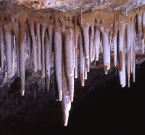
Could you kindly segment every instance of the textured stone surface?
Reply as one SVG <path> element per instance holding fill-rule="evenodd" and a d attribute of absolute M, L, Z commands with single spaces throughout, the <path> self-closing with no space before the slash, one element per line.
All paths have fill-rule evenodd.
<path fill-rule="evenodd" d="M 145 4 L 145 1 L 143 0 L 5 0 L 0 0 L 1 2 L 1 4 L 6 2 L 10 3 L 6 5 L 14 4 L 19 5 L 23 5 L 30 8 L 42 9 L 53 8 L 59 10 L 65 11 L 77 9 L 81 9 L 85 11 L 91 9 L 105 9 L 110 11 L 113 10 L 127 10 L 127 11 L 136 7 L 138 7 Z"/>

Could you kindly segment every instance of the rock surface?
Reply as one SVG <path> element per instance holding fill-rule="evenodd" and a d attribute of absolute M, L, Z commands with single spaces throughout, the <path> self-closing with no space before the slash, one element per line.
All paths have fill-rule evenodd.
<path fill-rule="evenodd" d="M 80 9 L 80 8 L 84 10 L 97 9 L 117 10 L 124 10 L 126 9 L 128 11 L 134 8 L 144 5 L 145 3 L 143 0 L 7 0 L 6 2 L 9 2 L 14 3 L 20 5 L 24 5 L 24 6 L 38 9 L 42 9 L 53 8 L 58 10 L 67 11 L 73 10 Z M 5 2 L 6 1 L 4 0 L 0 0 L 1 2 Z"/>

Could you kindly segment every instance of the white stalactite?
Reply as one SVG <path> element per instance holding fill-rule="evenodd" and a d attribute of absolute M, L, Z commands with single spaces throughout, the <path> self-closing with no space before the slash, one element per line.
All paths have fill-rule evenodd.
<path fill-rule="evenodd" d="M 114 66 L 117 67 L 117 31 L 115 31 L 113 37 L 113 43 L 114 57 Z"/>
<path fill-rule="evenodd" d="M 64 126 L 67 126 L 68 122 L 69 114 L 69 112 L 71 108 L 71 101 L 69 93 L 70 95 L 69 90 L 69 88 L 67 79 L 64 67 L 64 63 L 63 65 L 63 69 L 62 84 L 62 105 L 63 119 Z"/>
<path fill-rule="evenodd" d="M 131 25 L 132 24 L 128 23 L 127 28 L 127 67 L 128 81 L 128 87 L 130 87 L 130 81 L 131 67 L 131 35 L 130 37 L 131 29 Z"/>
<path fill-rule="evenodd" d="M 36 40 L 35 29 L 35 25 L 34 21 L 31 21 L 30 19 L 29 23 L 30 27 L 30 31 L 32 40 L 32 46 L 33 58 L 34 72 L 37 72 L 38 67 L 37 62 L 37 47 Z"/>
<path fill-rule="evenodd" d="M 110 51 L 109 38 L 108 32 L 105 31 L 101 28 L 102 33 L 103 37 L 102 35 L 103 41 L 103 54 L 104 66 L 105 74 L 107 74 L 109 69 L 110 69 Z"/>
<path fill-rule="evenodd" d="M 135 49 L 135 45 L 134 43 L 133 56 L 133 82 L 135 82 L 135 78 L 136 70 L 135 72 L 136 68 L 136 54 Z"/>
<path fill-rule="evenodd" d="M 75 78 L 78 78 L 78 55 L 79 51 L 78 53 L 78 48 L 75 48 Z"/>
<path fill-rule="evenodd" d="M 4 51 L 4 35 L 2 26 L 0 26 L 0 44 L 1 58 L 1 70 L 5 69 L 4 68 L 4 54 L 5 56 Z"/>
<path fill-rule="evenodd" d="M 37 39 L 38 48 L 37 53 L 38 51 L 37 55 L 38 53 L 38 70 L 41 70 L 42 67 L 41 62 L 41 43 L 40 30 L 40 23 L 36 23 L 36 27 Z"/>
<path fill-rule="evenodd" d="M 19 65 L 20 65 L 19 62 L 20 61 L 19 58 L 20 57 L 19 50 L 20 52 L 19 43 L 19 27 L 18 16 L 14 17 L 11 17 L 13 27 L 12 28 L 13 34 L 14 32 L 15 39 L 16 49 L 17 63 L 17 72 L 19 77 L 20 75 L 20 73 L 19 68 L 20 70 Z"/>
<path fill-rule="evenodd" d="M 94 61 L 93 60 L 93 51 L 94 47 L 93 49 L 94 45 L 94 26 L 91 26 L 91 30 L 90 41 L 90 62 Z"/>
<path fill-rule="evenodd" d="M 80 50 L 79 48 L 80 54 L 79 52 L 80 56 L 79 54 L 80 58 L 80 77 L 81 85 L 84 86 L 85 78 L 84 79 L 85 65 L 85 57 L 83 49 L 82 36 L 80 32 L 79 40 L 79 44 L 80 48 L 79 46 Z"/>
<path fill-rule="evenodd" d="M 96 28 L 95 32 L 94 43 L 95 49 L 96 61 L 100 60 L 99 59 L 99 55 L 100 43 L 100 31 Z"/>
<path fill-rule="evenodd" d="M 75 28 L 77 29 L 75 32 L 75 78 L 78 78 L 78 58 L 79 52 L 78 43 L 78 39 L 79 33 L 78 35 L 79 31 L 78 33 L 79 29 L 78 31 L 79 28 Z"/>
<path fill-rule="evenodd" d="M 70 27 L 70 29 L 66 29 L 65 32 L 65 48 L 64 46 L 65 50 L 65 59 L 66 75 L 68 80 L 68 84 L 70 93 L 70 97 L 71 101 L 73 101 L 74 93 L 74 64 L 73 59 L 74 57 L 73 46 L 74 48 L 73 43 L 73 31 Z"/>
<path fill-rule="evenodd" d="M 61 29 L 60 27 L 56 27 L 54 33 L 54 43 L 55 57 L 55 65 L 56 77 L 58 90 L 59 96 L 59 101 L 63 100 L 62 99 L 62 78 L 63 80 L 62 75 L 62 36 Z"/>
<path fill-rule="evenodd" d="M 12 69 L 12 65 L 11 54 L 12 56 L 11 51 L 12 46 L 11 37 L 11 32 L 12 28 L 11 23 L 4 25 L 5 40 L 6 48 L 6 54 L 7 68 L 7 75 L 8 81 L 11 77 Z"/>
<path fill-rule="evenodd" d="M 41 40 L 42 54 L 42 78 L 45 78 L 45 46 L 44 41 L 46 29 L 46 25 L 44 25 L 46 24 L 42 25 Z"/>
<path fill-rule="evenodd" d="M 134 47 L 134 44 L 136 36 L 135 31 L 135 25 L 134 18 L 132 18 L 131 23 L 131 34 L 130 32 L 131 36 L 130 34 L 132 40 L 133 39 L 132 41 L 131 39 L 131 73 L 133 73 L 133 60 L 134 62 L 133 57 L 134 59 L 133 53 L 134 49 L 133 51 Z"/>
<path fill-rule="evenodd" d="M 143 25 L 143 32 L 144 42 L 144 46 L 145 44 L 145 12 L 143 12 L 143 17 L 142 21 Z"/>
<path fill-rule="evenodd" d="M 51 24 L 48 28 L 48 32 L 46 34 L 46 41 L 45 48 L 46 46 L 45 51 L 46 51 L 45 53 L 46 57 L 45 55 L 46 61 L 46 86 L 47 90 L 49 90 L 50 82 L 51 73 L 52 59 L 52 28 Z"/>
<path fill-rule="evenodd" d="M 49 24 L 48 29 L 49 38 L 50 42 L 50 47 L 52 53 L 52 49 L 53 39 L 53 28 L 52 24 Z M 52 64 L 52 54 L 51 56 L 51 66 Z"/>
<path fill-rule="evenodd" d="M 122 27 L 119 28 L 119 54 L 120 68 L 119 74 L 120 76 L 120 83 L 122 87 L 125 87 L 126 85 L 126 66 L 125 62 L 126 64 L 125 59 L 126 59 L 125 54 L 125 41 L 124 43 L 125 37 L 125 31 L 126 23 L 125 25 L 123 22 Z"/>
<path fill-rule="evenodd" d="M 133 82 L 135 82 L 135 76 L 136 70 L 135 72 L 136 68 L 136 53 L 135 48 L 136 44 L 136 40 L 135 27 L 134 25 L 136 24 L 132 23 L 133 27 L 132 28 L 132 40 L 133 38 L 132 43 L 132 57 L 131 55 L 132 59 L 132 68 L 133 78 Z"/>
<path fill-rule="evenodd" d="M 138 30 L 139 44 L 139 48 L 141 48 L 141 43 L 142 29 L 142 13 L 140 13 L 142 12 L 138 13 L 137 18 L 138 26 Z"/>
<path fill-rule="evenodd" d="M 145 48 L 144 37 L 142 40 L 142 46 L 141 51 L 142 49 L 142 54 L 144 54 Z"/>
<path fill-rule="evenodd" d="M 85 62 L 84 73 L 84 79 L 87 80 L 87 77 L 88 69 L 86 65 L 86 60 L 85 58 Z"/>
<path fill-rule="evenodd" d="M 49 89 L 50 82 L 50 78 L 51 72 L 50 74 L 51 64 L 51 56 L 52 50 L 50 40 L 48 37 L 48 33 L 46 33 L 45 40 L 46 38 L 45 45 L 45 54 L 46 62 L 45 60 L 46 64 L 46 87 L 48 91 Z"/>
<path fill-rule="evenodd" d="M 12 34 L 12 47 L 11 51 L 12 55 L 12 74 L 11 72 L 12 78 L 15 74 L 15 67 L 16 69 L 15 64 L 15 57 L 16 51 L 15 53 L 16 48 L 15 44 L 16 46 L 15 40 L 15 36 L 16 35 Z"/>
<path fill-rule="evenodd" d="M 87 68 L 86 66 L 88 72 L 89 72 L 90 64 L 89 51 L 89 26 L 87 26 L 83 28 L 84 44 L 85 50 L 85 55 L 86 61 L 85 59 L 87 66 L 86 64 Z"/>
<path fill-rule="evenodd" d="M 20 23 L 20 34 L 19 32 L 20 36 L 20 45 L 19 43 L 20 49 L 20 63 L 19 61 L 20 65 L 19 68 L 20 66 L 20 72 L 21 86 L 21 95 L 24 96 L 25 90 L 25 57 L 24 59 L 25 53 L 24 55 L 25 51 L 25 23 L 24 25 L 25 22 L 24 21 L 26 19 L 23 18 L 21 19 L 24 19 L 22 22 L 22 20 L 20 20 L 21 22 Z"/>

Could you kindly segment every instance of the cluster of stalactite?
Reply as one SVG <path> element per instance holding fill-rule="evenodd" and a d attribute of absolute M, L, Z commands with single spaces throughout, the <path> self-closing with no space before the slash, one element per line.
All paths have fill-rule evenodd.
<path fill-rule="evenodd" d="M 139 10 L 136 14 L 132 14 L 125 17 L 126 19 L 122 18 L 121 21 L 114 13 L 113 18 L 114 19 L 110 18 L 111 22 L 105 22 L 102 15 L 99 19 L 95 19 L 93 14 L 93 18 L 91 21 L 90 15 L 85 18 L 85 15 L 69 17 L 52 16 L 52 15 L 44 18 L 40 16 L 32 16 L 25 13 L 17 15 L 1 15 L 0 30 L 0 61 L 1 75 L 4 71 L 7 75 L 7 82 L 16 74 L 20 77 L 21 83 L 21 87 L 20 92 L 23 97 L 25 93 L 25 70 L 30 68 L 34 75 L 38 72 L 42 73 L 40 78 L 45 79 L 46 89 L 49 90 L 51 76 L 53 71 L 55 74 L 58 91 L 58 100 L 62 102 L 62 106 L 64 125 L 66 126 L 68 121 L 69 113 L 73 99 L 74 95 L 74 78 L 80 77 L 81 85 L 84 86 L 87 78 L 87 74 L 90 69 L 90 62 L 98 62 L 100 55 L 103 55 L 104 69 L 106 75 L 112 64 L 119 69 L 120 81 L 121 86 L 124 87 L 126 86 L 126 82 L 128 82 L 128 86 L 130 86 L 130 82 L 131 74 L 133 74 L 133 80 L 135 83 L 135 75 L 136 53 L 144 54 L 145 38 L 145 13 L 143 10 Z M 111 62 L 111 56 L 113 56 L 113 60 Z M 89 21 L 84 20 L 88 18 Z M 103 12 L 104 17 L 105 19 L 105 15 Z M 106 20 L 109 21 L 109 18 Z M 125 79 L 128 78 L 128 81 Z"/>

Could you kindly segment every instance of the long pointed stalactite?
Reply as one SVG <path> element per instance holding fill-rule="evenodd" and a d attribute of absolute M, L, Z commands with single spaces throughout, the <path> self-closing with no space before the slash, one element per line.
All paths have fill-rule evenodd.
<path fill-rule="evenodd" d="M 58 90 L 59 96 L 59 101 L 63 100 L 62 99 L 62 53 L 63 55 L 62 48 L 62 32 L 60 26 L 56 26 L 55 30 L 54 31 L 54 43 L 55 57 L 55 65 L 56 77 Z"/>
<path fill-rule="evenodd" d="M 110 69 L 110 50 L 109 39 L 109 35 L 107 31 L 103 31 L 105 30 L 102 28 L 101 28 L 103 39 L 103 56 L 104 66 L 105 74 L 107 74 L 109 69 Z"/>
<path fill-rule="evenodd" d="M 126 52 L 125 43 L 125 30 L 126 24 L 122 23 L 124 24 L 121 24 L 119 31 L 119 56 L 120 66 L 119 64 L 120 70 L 119 68 L 120 72 L 119 70 L 120 78 L 120 83 L 122 86 L 123 87 L 127 86 L 126 85 L 126 67 L 125 62 L 126 64 L 126 58 L 125 60 L 126 56 L 125 50 Z"/>
<path fill-rule="evenodd" d="M 0 73 L 6 72 L 6 77 L 8 82 L 14 75 L 20 76 L 21 84 L 20 92 L 23 97 L 25 93 L 25 70 L 30 68 L 33 76 L 39 72 L 43 82 L 48 91 L 50 86 L 51 79 L 53 79 L 52 75 L 55 75 L 56 83 L 57 85 L 58 101 L 62 101 L 62 108 L 64 124 L 66 126 L 68 122 L 69 113 L 74 96 L 74 78 L 80 78 L 81 85 L 84 86 L 87 75 L 91 67 L 92 62 L 96 64 L 103 58 L 104 71 L 106 75 L 109 69 L 113 66 L 119 69 L 120 83 L 122 87 L 125 87 L 127 82 L 129 87 L 133 75 L 133 82 L 135 82 L 135 76 L 136 56 L 140 55 L 144 55 L 145 43 L 145 8 L 143 7 L 136 10 L 129 11 L 127 15 L 118 11 L 110 13 L 103 11 L 97 11 L 82 13 L 79 15 L 74 13 L 52 12 L 45 12 L 41 15 L 34 12 L 13 13 L 7 12 L 0 14 L 1 23 L 0 21 Z"/>
<path fill-rule="evenodd" d="M 20 67 L 19 71 L 20 70 L 21 86 L 21 95 L 24 96 L 25 90 L 25 56 L 24 58 L 25 52 L 25 17 L 21 18 L 23 17 L 20 17 L 20 29 L 19 33 L 20 37 L 19 43 L 20 49 L 20 60 L 19 58 L 20 62 L 19 61 L 20 65 L 19 67 Z"/>
<path fill-rule="evenodd" d="M 65 42 L 64 44 L 65 48 L 64 46 L 65 50 L 64 48 L 65 52 L 65 60 L 66 74 L 68 82 L 69 92 L 71 101 L 73 101 L 74 91 L 74 61 L 73 63 L 74 57 L 73 59 L 74 55 L 73 36 L 73 31 L 70 27 L 70 29 L 65 30 Z"/>
<path fill-rule="evenodd" d="M 3 70 L 4 66 L 4 38 L 3 35 L 4 37 L 3 30 L 2 26 L 0 26 L 0 27 L 0 43 L 1 57 L 1 70 Z"/>
<path fill-rule="evenodd" d="M 10 59 L 12 59 L 11 55 L 12 51 L 11 53 L 12 46 L 11 48 L 12 44 L 11 39 L 11 34 L 12 30 L 11 32 L 12 28 L 11 23 L 7 23 L 9 24 L 4 25 L 4 32 L 5 36 L 4 34 L 5 39 L 6 51 L 6 55 L 7 69 L 7 75 L 8 81 L 10 79 L 11 75 L 12 71 L 11 73 L 12 69 L 11 67 L 12 65 L 12 60 Z"/>
<path fill-rule="evenodd" d="M 35 28 L 35 23 L 32 19 L 32 22 L 31 19 L 29 19 L 30 21 L 29 22 L 30 30 L 32 41 L 32 46 L 33 50 L 32 48 L 33 54 L 33 60 L 34 72 L 37 72 L 37 48 L 36 41 Z M 44 47 L 44 38 L 42 38 L 43 44 Z M 45 33 L 41 34 L 44 35 L 44 34 Z M 44 61 L 44 63 L 45 63 L 45 62 Z"/>
<path fill-rule="evenodd" d="M 40 23 L 36 23 L 36 28 L 37 40 L 38 50 L 37 48 L 38 52 L 37 50 L 38 54 L 37 52 L 38 56 L 37 59 L 38 57 L 38 70 L 41 70 L 41 44 L 40 31 Z"/>

